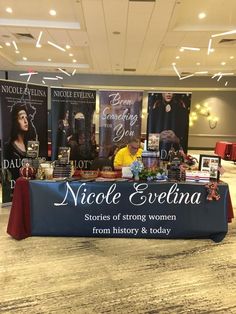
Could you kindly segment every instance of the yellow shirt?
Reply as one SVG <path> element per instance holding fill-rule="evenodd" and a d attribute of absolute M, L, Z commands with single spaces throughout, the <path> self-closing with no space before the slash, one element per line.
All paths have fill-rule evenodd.
<path fill-rule="evenodd" d="M 129 150 L 128 146 L 125 147 L 120 149 L 115 156 L 114 161 L 114 167 L 123 167 L 130 166 L 139 156 L 140 158 L 142 154 L 142 150 L 140 147 L 135 154 L 136 155 L 132 155 Z"/>

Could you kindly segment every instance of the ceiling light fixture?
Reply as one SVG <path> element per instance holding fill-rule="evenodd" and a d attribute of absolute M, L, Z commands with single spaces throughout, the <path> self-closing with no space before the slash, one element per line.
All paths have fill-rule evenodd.
<path fill-rule="evenodd" d="M 15 53 L 18 54 L 21 52 L 19 50 L 15 50 Z"/>
<path fill-rule="evenodd" d="M 22 57 L 22 58 L 25 62 L 27 59 L 27 57 Z"/>
<path fill-rule="evenodd" d="M 51 62 L 53 60 L 50 58 L 48 58 L 48 61 Z"/>
<path fill-rule="evenodd" d="M 196 65 L 199 66 L 200 66 L 200 62 L 197 62 Z"/>
<path fill-rule="evenodd" d="M 234 56 L 230 56 L 230 59 L 234 59 Z"/>
<path fill-rule="evenodd" d="M 200 48 L 192 47 L 181 47 L 181 49 L 186 50 L 196 51 L 200 51 Z"/>
<path fill-rule="evenodd" d="M 181 80 L 189 78 L 195 75 L 193 74 L 192 74 L 178 78 Z"/>
<path fill-rule="evenodd" d="M 222 61 L 224 62 L 221 62 L 222 67 L 223 66 L 226 65 L 226 62 Z"/>
<path fill-rule="evenodd" d="M 66 45 L 66 49 L 70 49 L 72 47 L 70 45 Z"/>
<path fill-rule="evenodd" d="M 25 76 L 34 75 L 38 74 L 38 72 L 28 72 L 19 74 L 21 76 Z"/>
<path fill-rule="evenodd" d="M 208 74 L 208 71 L 197 71 L 199 72 L 195 72 L 195 74 Z"/>
<path fill-rule="evenodd" d="M 13 11 L 11 7 L 7 7 L 6 10 L 7 13 L 12 13 Z"/>
<path fill-rule="evenodd" d="M 36 44 L 36 47 L 39 48 L 41 47 L 41 44 L 39 43 L 41 39 L 42 33 L 44 32 L 40 31 Z"/>
<path fill-rule="evenodd" d="M 73 53 L 70 53 L 69 56 L 72 57 L 73 57 Z"/>
<path fill-rule="evenodd" d="M 202 12 L 198 14 L 198 18 L 200 19 L 204 19 L 206 17 L 206 13 L 204 12 Z"/>
<path fill-rule="evenodd" d="M 44 80 L 58 80 L 58 78 L 54 77 L 43 77 Z"/>
<path fill-rule="evenodd" d="M 16 51 L 18 51 L 18 48 L 15 41 L 12 41 L 12 42 L 14 46 Z"/>
<path fill-rule="evenodd" d="M 179 78 L 180 80 L 181 77 L 174 63 L 172 63 L 172 66 L 174 70 Z"/>
<path fill-rule="evenodd" d="M 60 68 L 57 69 L 68 76 L 71 76 L 68 72 Z"/>
<path fill-rule="evenodd" d="M 11 43 L 10 42 L 6 42 L 5 45 L 9 47 L 10 45 L 11 47 Z"/>
<path fill-rule="evenodd" d="M 234 30 L 222 33 L 215 34 L 211 35 L 212 38 L 216 37 L 223 36 L 231 34 L 235 34 L 236 33 L 236 29 Z"/>
<path fill-rule="evenodd" d="M 56 44 L 55 44 L 50 41 L 48 41 L 48 44 L 64 52 L 65 52 L 65 49 Z"/>
<path fill-rule="evenodd" d="M 208 45 L 208 49 L 207 53 L 208 55 L 212 52 L 211 49 L 212 40 L 210 37 Z"/>
<path fill-rule="evenodd" d="M 51 16 L 55 16 L 56 15 L 56 11 L 53 9 L 52 8 L 49 12 L 49 13 Z"/>
<path fill-rule="evenodd" d="M 180 56 L 176 56 L 176 59 L 180 59 Z"/>
<path fill-rule="evenodd" d="M 73 59 L 73 63 L 76 63 L 78 61 L 75 59 Z"/>

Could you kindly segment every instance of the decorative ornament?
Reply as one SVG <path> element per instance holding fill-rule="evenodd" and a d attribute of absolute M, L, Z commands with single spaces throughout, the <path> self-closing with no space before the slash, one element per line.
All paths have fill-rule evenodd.
<path fill-rule="evenodd" d="M 220 196 L 217 182 L 213 181 L 211 181 L 206 185 L 205 186 L 207 189 L 207 200 L 211 201 L 214 200 L 218 201 L 220 198 Z"/>
<path fill-rule="evenodd" d="M 166 113 L 167 112 L 170 112 L 171 110 L 171 105 L 169 104 L 167 104 L 165 108 Z"/>
<path fill-rule="evenodd" d="M 28 163 L 27 163 L 22 167 L 21 167 L 19 171 L 20 171 L 20 176 L 26 179 L 34 179 L 36 174 L 36 172 L 35 168 L 34 168 Z"/>

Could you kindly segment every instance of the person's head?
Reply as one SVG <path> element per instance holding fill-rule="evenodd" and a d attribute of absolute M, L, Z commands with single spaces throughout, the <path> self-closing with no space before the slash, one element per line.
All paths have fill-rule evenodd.
<path fill-rule="evenodd" d="M 172 101 L 173 97 L 173 93 L 162 93 L 163 100 L 167 103 L 170 103 Z"/>
<path fill-rule="evenodd" d="M 26 106 L 22 104 L 18 104 L 20 105 L 15 105 L 12 110 L 11 123 L 11 140 L 16 140 L 19 135 L 23 135 L 28 132 L 29 129 L 28 114 Z"/>
<path fill-rule="evenodd" d="M 128 148 L 131 154 L 131 155 L 135 155 L 140 147 L 140 140 L 136 138 L 131 138 L 128 143 Z"/>

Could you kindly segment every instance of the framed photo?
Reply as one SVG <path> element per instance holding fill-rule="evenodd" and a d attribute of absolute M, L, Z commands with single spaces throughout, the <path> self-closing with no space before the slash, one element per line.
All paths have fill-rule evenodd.
<path fill-rule="evenodd" d="M 199 170 L 202 171 L 208 171 L 211 179 L 219 180 L 219 178 L 220 174 L 219 169 L 221 165 L 221 157 L 213 155 L 205 155 L 201 154 L 200 156 L 199 165 Z"/>
<path fill-rule="evenodd" d="M 27 144 L 27 157 L 34 158 L 38 158 L 39 154 L 39 141 L 28 141 Z"/>
<path fill-rule="evenodd" d="M 160 134 L 158 133 L 149 133 L 148 136 L 148 150 L 156 151 L 160 151 L 159 150 Z"/>

